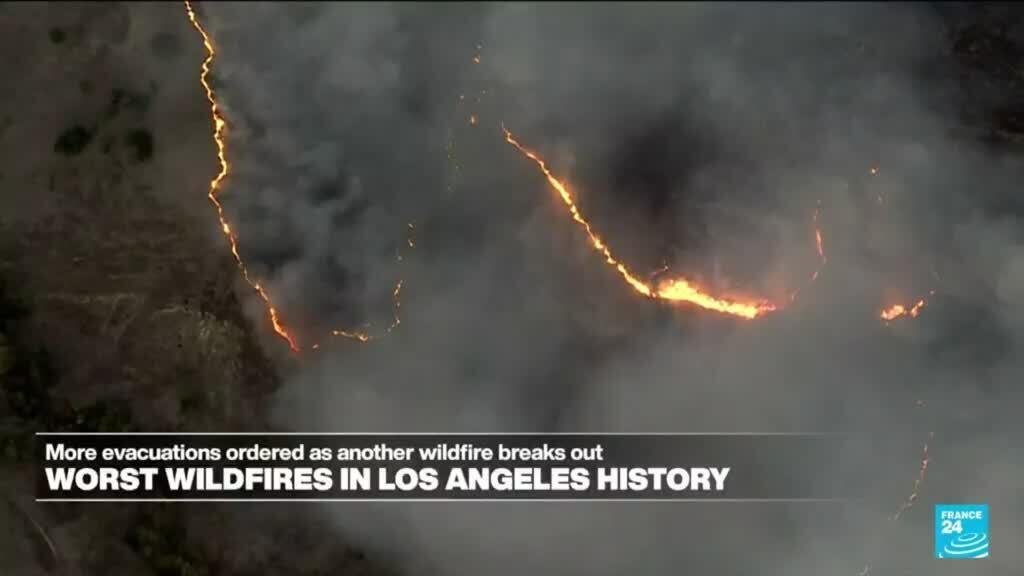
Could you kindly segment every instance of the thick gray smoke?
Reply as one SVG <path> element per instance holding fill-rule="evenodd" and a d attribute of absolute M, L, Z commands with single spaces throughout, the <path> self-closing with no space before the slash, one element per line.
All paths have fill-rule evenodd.
<path fill-rule="evenodd" d="M 1024 250 L 1016 217 L 993 209 L 1018 192 L 1020 163 L 983 148 L 961 121 L 962 95 L 940 13 L 928 5 L 447 5 L 206 5 L 204 16 L 221 52 L 215 75 L 232 127 L 229 144 L 235 170 L 224 198 L 243 238 L 243 249 L 308 344 L 330 327 L 389 322 L 391 284 L 404 277 L 403 324 L 389 338 L 364 346 L 337 340 L 293 374 L 277 405 L 282 424 L 297 429 L 366 431 L 557 430 L 739 431 L 858 430 L 878 435 L 878 467 L 855 471 L 877 498 L 862 506 L 670 505 L 396 505 L 328 507 L 342 533 L 398 560 L 410 574 L 855 574 L 870 562 L 874 574 L 931 574 L 931 503 L 982 500 L 993 507 L 994 558 L 972 566 L 977 574 L 1011 574 L 1022 559 L 1009 544 L 1024 537 L 1014 520 L 1024 516 L 1018 487 L 1024 461 L 1019 450 L 1022 360 L 1014 351 L 1024 344 Z M 764 294 L 783 302 L 798 287 L 801 296 L 784 312 L 750 324 L 687 308 L 665 310 L 637 297 L 592 253 L 535 167 L 501 139 L 501 121 L 572 184 L 584 209 L 618 254 L 644 275 L 663 264 L 722 289 Z M 910 491 L 929 432 L 933 459 L 920 503 L 896 523 L 886 520 Z M 914 300 L 936 290 L 921 318 L 884 325 L 877 317 L 883 305 Z M 807 283 L 816 263 L 811 216 L 818 203 L 828 262 L 816 283 Z M 417 225 L 417 248 L 397 260 L 408 220 Z"/>

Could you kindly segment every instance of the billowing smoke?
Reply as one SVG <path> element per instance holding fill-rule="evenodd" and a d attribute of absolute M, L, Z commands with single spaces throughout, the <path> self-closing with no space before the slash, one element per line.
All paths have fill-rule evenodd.
<path fill-rule="evenodd" d="M 931 572 L 931 503 L 940 500 L 989 502 L 998 551 L 974 573 L 1010 574 L 1021 558 L 1008 544 L 1020 540 L 1022 452 L 1014 449 L 1024 367 L 1016 351 L 1024 342 L 1024 252 L 1017 215 L 1009 211 L 1021 173 L 1019 162 L 981 145 L 964 113 L 966 94 L 951 53 L 946 14 L 929 5 L 525 5 L 205 5 L 203 17 L 218 44 L 217 87 L 226 107 L 233 174 L 223 196 L 247 257 L 306 342 L 329 329 L 390 320 L 390 289 L 396 278 L 404 278 L 401 329 L 366 347 L 345 340 L 326 344 L 293 375 L 277 402 L 281 424 L 297 429 L 365 431 L 547 431 L 560 430 L 749 431 L 868 430 L 879 439 L 874 468 L 847 471 L 866 482 L 873 499 L 851 506 L 505 504 L 337 506 L 325 509 L 345 536 L 398 559 L 409 573 L 468 574 L 857 574 L 868 562 L 879 575 Z M 597 228 L 633 268 L 654 271 L 662 265 L 721 290 L 745 290 L 783 302 L 798 287 L 801 294 L 786 310 L 755 322 L 736 321 L 689 308 L 666 309 L 636 297 L 591 251 L 535 167 L 501 139 L 502 121 L 568 181 Z M 887 520 L 910 491 L 929 433 L 932 460 L 920 501 L 897 522 Z M 884 324 L 877 318 L 881 307 L 918 298 L 935 290 L 920 318 Z M 811 216 L 818 206 L 828 262 L 818 279 Z M 416 222 L 417 248 L 398 259 L 408 221 Z"/>

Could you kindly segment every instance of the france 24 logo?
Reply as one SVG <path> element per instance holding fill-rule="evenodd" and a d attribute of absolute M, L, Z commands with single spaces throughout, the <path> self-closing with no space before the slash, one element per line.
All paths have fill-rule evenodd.
<path fill-rule="evenodd" d="M 935 506 L 935 557 L 941 559 L 968 559 L 987 558 L 989 554 L 989 512 L 988 505 L 980 504 L 968 504 L 952 505 L 940 504 Z"/>

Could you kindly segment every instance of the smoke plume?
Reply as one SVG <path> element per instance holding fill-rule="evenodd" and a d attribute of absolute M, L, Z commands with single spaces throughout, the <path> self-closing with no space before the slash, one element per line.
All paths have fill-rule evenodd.
<path fill-rule="evenodd" d="M 1018 437 L 1024 331 L 1024 252 L 1018 214 L 1003 209 L 1021 181 L 1020 161 L 982 145 L 962 117 L 966 95 L 949 48 L 949 15 L 926 4 L 447 5 L 345 4 L 256 4 L 205 5 L 202 14 L 219 49 L 214 75 L 226 112 L 232 172 L 223 197 L 247 259 L 306 342 L 332 329 L 389 322 L 391 285 L 403 278 L 402 325 L 387 338 L 364 345 L 330 338 L 292 374 L 277 403 L 280 422 L 294 429 L 344 431 L 857 431 L 878 437 L 873 468 L 845 470 L 868 485 L 872 501 L 848 506 L 697 504 L 393 505 L 324 507 L 343 534 L 398 560 L 409 573 L 513 575 L 528 574 L 857 574 L 869 563 L 873 574 L 931 573 L 931 505 L 940 500 L 989 502 L 997 549 L 977 574 L 1010 574 L 1021 559 L 1008 545 L 1024 536 L 1011 520 L 1024 514 L 1018 483 L 1024 463 L 1011 438 Z M 617 254 L 639 271 L 669 270 L 718 289 L 756 293 L 787 304 L 781 312 L 750 322 L 640 299 L 593 253 L 535 166 L 502 140 L 501 123 L 549 161 Z M 930 432 L 931 465 L 918 502 L 895 522 L 888 519 L 909 494 Z M 878 310 L 930 294 L 921 316 L 883 323 Z M 812 216 L 817 207 L 828 262 L 813 283 L 808 280 L 817 264 Z M 400 258 L 407 222 L 416 222 L 416 248 Z"/>

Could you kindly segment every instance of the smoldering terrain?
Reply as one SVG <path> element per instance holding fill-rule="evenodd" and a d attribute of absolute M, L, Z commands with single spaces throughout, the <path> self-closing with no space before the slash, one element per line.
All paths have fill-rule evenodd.
<path fill-rule="evenodd" d="M 304 349 L 297 358 L 272 333 L 261 301 L 243 295 L 247 317 L 282 381 L 271 398 L 271 422 L 285 429 L 347 431 L 854 431 L 878 438 L 872 467 L 833 471 L 807 470 L 794 460 L 794 474 L 852 474 L 869 486 L 870 500 L 856 505 L 676 504 L 327 505 L 313 512 L 342 539 L 410 574 L 564 574 L 676 573 L 883 574 L 954 573 L 945 563 L 932 564 L 932 504 L 978 500 L 991 505 L 995 549 L 976 574 L 1011 575 L 1021 553 L 1004 545 L 1020 539 L 1022 457 L 1011 440 L 1020 435 L 1021 361 L 1014 352 L 1024 340 L 1024 259 L 1019 220 L 1020 142 L 1013 109 L 1021 83 L 1019 15 L 1010 8 L 923 4 L 647 4 L 541 5 L 281 4 L 199 4 L 199 18 L 215 42 L 212 82 L 228 124 L 226 147 L 231 169 L 221 197 L 250 271 L 264 283 Z M 785 309 L 749 322 L 682 305 L 666 306 L 638 296 L 595 252 L 536 166 L 503 140 L 502 125 L 540 154 L 573 191 L 585 216 L 621 260 L 644 276 L 666 267 L 717 291 L 765 296 Z M 376 331 L 392 322 L 392 287 L 401 279 L 400 326 L 369 344 L 328 336 L 331 329 Z M 881 321 L 883 307 L 928 298 L 920 317 Z M 925 442 L 931 459 L 917 501 L 893 521 L 919 476 Z M 199 50 L 194 65 L 163 81 L 198 84 Z M 226 250 L 210 214 L 208 250 Z M 815 224 L 823 236 L 824 267 L 815 247 Z M 415 224 L 415 248 L 407 247 L 408 223 Z"/>
<path fill-rule="evenodd" d="M 230 117 L 241 127 L 230 143 L 237 168 L 229 199 L 254 256 L 294 314 L 349 323 L 386 318 L 388 301 L 371 301 L 399 276 L 404 280 L 401 330 L 366 347 L 339 343 L 295 370 L 279 396 L 278 421 L 291 428 L 335 430 L 613 430 L 732 431 L 856 430 L 876 433 L 882 456 L 874 469 L 848 470 L 873 486 L 877 501 L 866 507 L 667 506 L 386 506 L 329 508 L 343 532 L 374 549 L 398 555 L 410 570 L 443 573 L 619 573 L 625 570 L 714 572 L 857 573 L 867 564 L 887 574 L 931 569 L 928 505 L 887 521 L 912 488 L 929 434 L 934 433 L 925 494 L 952 500 L 987 499 L 1000 513 L 993 529 L 1012 538 L 1021 503 L 1012 488 L 1021 460 L 1006 450 L 1020 370 L 1012 351 L 1021 335 L 1015 295 L 1021 291 L 1017 215 L 990 209 L 1015 191 L 1020 161 L 988 142 L 965 111 L 966 83 L 950 63 L 950 15 L 929 5 L 661 5 L 539 6 L 514 4 L 486 7 L 345 6 L 208 8 L 205 15 L 223 51 L 216 72 Z M 692 307 L 664 308 L 636 296 L 593 252 L 535 166 L 502 141 L 500 125 L 539 152 L 571 187 L 596 230 L 631 268 L 651 272 L 661 265 L 721 290 L 766 294 L 778 302 L 797 286 L 801 296 L 783 312 L 755 322 L 725 319 Z M 896 302 L 912 302 L 934 290 L 921 317 L 882 323 L 878 311 Z M 417 250 L 397 265 L 393 254 L 404 220 L 417 221 Z M 817 206 L 828 264 L 809 286 L 815 260 L 811 215 Z M 1006 550 L 981 567 L 984 573 L 1009 574 L 1014 552 Z"/>

